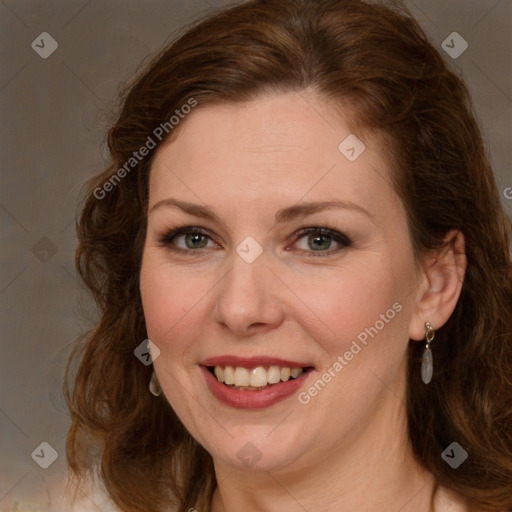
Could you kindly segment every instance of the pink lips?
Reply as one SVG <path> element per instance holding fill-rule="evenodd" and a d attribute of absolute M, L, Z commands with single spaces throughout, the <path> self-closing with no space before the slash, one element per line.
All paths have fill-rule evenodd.
<path fill-rule="evenodd" d="M 270 357 L 253 357 L 219 356 L 206 359 L 199 364 L 210 392 L 219 400 L 229 406 L 242 409 L 262 409 L 273 405 L 293 395 L 309 377 L 312 370 L 311 364 Z M 262 391 L 233 389 L 218 381 L 207 367 L 220 366 L 236 366 L 251 369 L 260 366 L 267 367 L 273 365 L 292 368 L 308 368 L 305 372 L 295 379 L 270 386 Z"/>

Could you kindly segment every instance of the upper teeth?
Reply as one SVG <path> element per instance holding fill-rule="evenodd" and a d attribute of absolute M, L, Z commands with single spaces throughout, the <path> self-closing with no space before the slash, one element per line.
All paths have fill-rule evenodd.
<path fill-rule="evenodd" d="M 303 368 L 295 368 L 291 369 L 287 367 L 271 366 L 267 369 L 261 366 L 256 367 L 251 370 L 241 367 L 225 366 L 227 367 L 218 366 L 214 366 L 214 374 L 218 380 L 228 385 L 233 385 L 239 387 L 262 387 L 268 384 L 276 384 L 282 381 L 288 381 L 290 377 L 295 378 L 303 373 Z"/>

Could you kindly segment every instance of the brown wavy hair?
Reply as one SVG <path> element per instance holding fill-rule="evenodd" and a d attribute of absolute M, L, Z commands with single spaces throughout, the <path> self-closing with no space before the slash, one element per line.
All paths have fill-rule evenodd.
<path fill-rule="evenodd" d="M 437 483 L 462 495 L 471 509 L 492 512 L 512 509 L 512 268 L 509 244 L 511 224 L 503 209 L 467 88 L 461 79 L 451 71 L 407 9 L 398 2 L 370 2 L 359 0 L 256 0 L 236 5 L 195 22 L 149 63 L 121 97 L 122 110 L 107 136 L 112 165 L 87 183 L 77 225 L 79 243 L 76 255 L 77 270 L 98 304 L 100 317 L 96 328 L 82 337 L 71 360 L 79 364 L 75 373 L 67 372 L 66 394 L 73 419 L 67 441 L 67 459 L 77 476 L 98 470 L 110 496 L 123 511 L 159 512 L 174 501 L 182 512 L 196 505 L 207 511 L 216 483 L 211 456 L 189 434 L 163 396 L 156 400 L 147 390 L 152 368 L 139 363 L 133 351 L 147 336 L 139 288 L 139 274 L 146 231 L 149 170 L 159 143 L 137 162 L 130 161 L 156 130 L 192 99 L 199 104 L 248 101 L 265 90 L 284 92 L 311 89 L 330 106 L 352 106 L 351 123 L 360 130 L 377 130 L 386 137 L 394 165 L 392 183 L 406 208 L 412 242 L 418 262 L 431 250 L 442 248 L 444 235 L 452 229 L 461 230 L 466 240 L 467 269 L 460 298 L 450 320 L 436 333 L 434 380 L 427 386 L 421 382 L 419 368 L 421 344 L 410 342 L 407 409 L 410 440 L 418 460 L 432 473 Z M 455 471 L 441 457 L 441 452 L 455 440 L 469 453 L 469 458 Z M 113 183 L 113 177 L 124 164 L 127 171 Z"/>

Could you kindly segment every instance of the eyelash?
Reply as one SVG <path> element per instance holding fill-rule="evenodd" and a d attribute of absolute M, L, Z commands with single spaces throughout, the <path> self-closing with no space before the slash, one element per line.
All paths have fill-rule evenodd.
<path fill-rule="evenodd" d="M 330 238 L 341 245 L 341 249 L 317 252 L 313 251 L 299 250 L 300 252 L 307 253 L 311 257 L 323 257 L 330 256 L 352 245 L 352 241 L 345 235 L 329 228 L 313 227 L 301 229 L 293 235 L 294 243 L 302 238 L 306 235 L 313 234 L 318 234 Z M 171 230 L 162 235 L 158 240 L 160 246 L 165 247 L 174 252 L 179 253 L 188 253 L 189 256 L 194 252 L 201 253 L 203 248 L 197 249 L 184 249 L 171 245 L 176 237 L 187 234 L 197 234 L 205 236 L 213 240 L 208 231 L 194 226 L 187 226 Z M 195 256 L 200 256 L 200 253 Z"/>

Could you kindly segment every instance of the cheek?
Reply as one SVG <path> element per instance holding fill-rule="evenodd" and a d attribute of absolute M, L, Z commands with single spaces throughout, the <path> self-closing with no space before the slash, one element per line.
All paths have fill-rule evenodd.
<path fill-rule="evenodd" d="M 207 291 L 207 286 L 203 280 L 198 281 L 191 279 L 190 272 L 185 276 L 177 268 L 172 268 L 150 252 L 143 259 L 140 276 L 140 289 L 148 337 L 159 347 L 163 354 L 185 350 L 187 336 L 183 336 L 185 327 L 189 338 L 195 336 L 193 331 L 195 323 L 190 321 L 191 316 L 200 306 L 201 299 Z"/>
<path fill-rule="evenodd" d="M 324 355 L 318 376 L 298 398 L 300 403 L 313 408 L 318 421 L 336 435 L 342 430 L 348 432 L 354 426 L 369 423 L 369 416 L 389 392 L 387 386 L 397 386 L 395 393 L 399 395 L 408 341 L 407 334 L 410 300 L 407 288 L 411 283 L 408 263 L 404 259 L 395 263 L 388 259 L 375 259 L 370 263 L 370 258 L 367 265 L 354 266 L 333 274 L 331 279 L 326 280 L 321 292 L 314 292 L 315 309 L 322 321 L 321 331 L 308 328 L 315 343 L 321 345 Z M 333 403 L 343 404 L 338 408 L 332 408 Z M 310 291 L 316 290 L 312 285 Z"/>
<path fill-rule="evenodd" d="M 389 266 L 374 264 L 347 269 L 332 274 L 321 287 L 305 284 L 304 296 L 310 297 L 309 303 L 321 321 L 325 335 L 322 340 L 317 339 L 332 357 L 349 350 L 353 340 L 358 340 L 362 343 L 369 340 L 385 339 L 398 329 L 403 329 L 403 323 L 397 321 L 403 308 L 404 292 L 400 290 L 401 284 Z"/>

